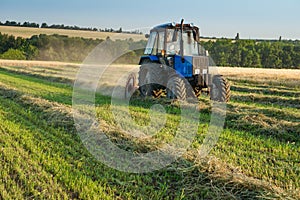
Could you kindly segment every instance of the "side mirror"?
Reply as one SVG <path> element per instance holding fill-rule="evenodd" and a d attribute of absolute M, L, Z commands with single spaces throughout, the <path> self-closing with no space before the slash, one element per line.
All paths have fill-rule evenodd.
<path fill-rule="evenodd" d="M 151 36 L 149 34 L 145 34 L 145 38 L 149 39 L 148 38 Z"/>
<path fill-rule="evenodd" d="M 210 56 L 209 53 L 210 52 L 206 50 L 205 52 L 205 56 Z"/>

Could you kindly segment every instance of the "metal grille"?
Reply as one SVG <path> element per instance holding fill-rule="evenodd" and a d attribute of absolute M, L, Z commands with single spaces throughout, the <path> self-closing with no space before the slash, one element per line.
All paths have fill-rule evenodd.
<path fill-rule="evenodd" d="M 198 56 L 193 58 L 193 62 L 194 72 L 198 69 L 198 70 L 200 69 L 202 75 L 203 70 L 206 70 L 207 71 L 209 63 L 209 61 L 208 57 L 204 56 Z"/>

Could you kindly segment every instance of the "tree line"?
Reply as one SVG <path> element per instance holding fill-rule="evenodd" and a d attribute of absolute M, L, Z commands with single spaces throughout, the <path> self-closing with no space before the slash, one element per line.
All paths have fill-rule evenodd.
<path fill-rule="evenodd" d="M 54 34 L 55 35 L 48 35 L 42 34 L 33 36 L 29 39 L 25 39 L 20 37 L 15 37 L 11 35 L 3 34 L 0 31 L 0 59 L 32 60 L 60 61 L 65 62 L 82 62 L 95 47 L 105 40 L 99 39 L 90 39 L 75 37 L 71 37 Z M 111 41 L 109 37 L 105 41 L 110 44 L 108 49 L 106 49 L 108 53 L 113 54 L 121 49 L 140 49 L 135 51 L 130 52 L 125 56 L 120 57 L 115 63 L 125 63 L 134 64 L 138 63 L 138 60 L 143 51 L 147 41 L 133 41 L 132 39 Z"/>
<path fill-rule="evenodd" d="M 201 45 L 208 51 L 218 67 L 219 66 L 274 68 L 285 68 L 300 69 L 300 41 L 290 41 L 286 40 L 278 41 L 235 40 L 229 39 L 217 39 L 217 41 L 201 42 Z M 59 35 L 47 35 L 43 34 L 34 36 L 28 39 L 22 38 L 0 33 L 0 58 L 5 59 L 36 60 L 62 61 L 69 62 L 82 62 L 91 51 L 99 44 L 105 40 L 99 39 L 90 39 L 75 37 L 71 37 Z M 146 43 L 144 40 L 138 41 L 133 41 L 132 39 L 111 41 L 108 37 L 105 41 L 110 44 L 107 49 L 108 53 L 112 54 L 124 49 L 138 49 L 127 54 L 118 59 L 116 62 L 120 62 L 134 64 L 138 63 L 139 58 L 143 53 Z"/>
<path fill-rule="evenodd" d="M 13 21 L 7 21 L 4 23 L 3 24 L 0 20 L 0 26 L 13 26 L 22 27 L 26 27 L 39 28 L 40 26 L 40 25 L 36 23 L 26 22 L 22 23 Z"/>
<path fill-rule="evenodd" d="M 237 40 L 227 39 L 217 39 L 216 41 L 202 42 L 201 41 L 201 45 L 207 50 L 208 50 L 216 65 L 221 66 L 245 67 L 272 68 L 289 68 L 300 69 L 300 41 L 285 40 L 273 41 L 242 40 L 238 39 Z"/>
<path fill-rule="evenodd" d="M 121 26 L 119 29 L 107 28 L 103 29 L 99 28 L 94 28 L 90 27 L 88 28 L 76 26 L 77 25 L 71 26 L 67 26 L 63 24 L 55 24 L 49 25 L 46 23 L 42 23 L 40 26 L 38 23 L 26 22 L 22 23 L 13 21 L 7 21 L 4 23 L 3 24 L 0 20 L 0 26 L 10 26 L 23 27 L 42 28 L 58 29 L 75 30 L 91 31 L 100 32 L 107 32 L 120 33 L 139 34 L 144 34 L 138 30 L 128 31 L 124 31 Z"/>

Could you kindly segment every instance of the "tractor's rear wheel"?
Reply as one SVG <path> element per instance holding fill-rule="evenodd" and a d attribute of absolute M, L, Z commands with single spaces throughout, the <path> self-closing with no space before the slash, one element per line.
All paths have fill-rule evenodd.
<path fill-rule="evenodd" d="M 125 91 L 125 99 L 127 99 L 131 98 L 131 97 L 135 91 L 137 86 L 136 85 L 136 77 L 134 73 L 131 73 L 128 77 L 126 82 Z"/>
<path fill-rule="evenodd" d="M 186 100 L 187 96 L 187 93 L 184 79 L 180 77 L 177 75 L 173 75 L 168 79 L 167 88 L 167 98 L 175 100 L 182 100 L 182 101 Z"/>
<path fill-rule="evenodd" d="M 221 102 L 229 102 L 231 93 L 230 90 L 230 85 L 229 83 L 223 76 L 219 75 L 215 75 L 213 78 L 212 82 L 212 86 L 210 90 L 210 94 L 211 100 Z"/>
<path fill-rule="evenodd" d="M 163 70 L 160 66 L 160 64 L 154 63 L 147 63 L 141 65 L 139 73 L 139 79 L 138 77 L 139 83 L 139 87 L 140 93 L 142 97 L 153 96 L 155 96 L 154 91 L 158 89 L 162 84 L 162 74 Z"/>

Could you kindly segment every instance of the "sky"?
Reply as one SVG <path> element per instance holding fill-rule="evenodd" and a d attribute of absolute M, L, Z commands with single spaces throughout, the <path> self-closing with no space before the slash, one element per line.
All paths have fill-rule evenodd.
<path fill-rule="evenodd" d="M 100 0 L 0 0 L 0 21 L 4 22 L 7 20 L 21 22 L 27 21 L 39 23 L 73 25 L 84 27 L 109 28 L 128 30 L 134 30 L 138 29 L 145 32 L 154 26 L 162 23 L 173 22 L 180 22 L 181 18 L 185 18 L 186 22 L 191 22 L 200 27 L 202 36 L 213 37 L 225 37 L 234 38 L 238 32 L 241 38 L 248 39 L 278 39 L 281 35 L 283 39 L 300 39 L 300 0 L 191 0 L 153 0 L 149 1 L 137 0 L 110 0 L 106 1 Z"/>

